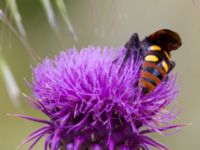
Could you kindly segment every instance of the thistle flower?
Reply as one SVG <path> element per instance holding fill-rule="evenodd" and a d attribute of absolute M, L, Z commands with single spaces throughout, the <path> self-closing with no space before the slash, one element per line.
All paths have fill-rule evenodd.
<path fill-rule="evenodd" d="M 79 53 L 75 48 L 62 52 L 52 60 L 47 58 L 40 64 L 33 68 L 33 81 L 32 83 L 33 97 L 29 99 L 33 106 L 48 116 L 50 120 L 46 120 L 20 115 L 16 116 L 44 124 L 44 126 L 30 134 L 22 144 L 33 141 L 29 148 L 30 150 L 41 138 L 45 136 L 44 150 L 50 149 L 53 150 L 61 149 L 72 150 L 86 149 L 95 150 L 101 150 L 105 149 L 112 150 L 137 150 L 144 149 L 148 150 L 152 147 L 159 149 L 169 150 L 168 148 L 151 138 L 147 134 L 152 132 L 161 133 L 166 130 L 179 127 L 179 125 L 171 125 L 170 123 L 176 116 L 173 110 L 167 111 L 166 108 L 175 98 L 178 92 L 175 82 L 175 75 L 170 75 L 170 79 L 162 82 L 154 91 L 147 95 L 143 95 L 141 91 L 137 85 L 140 77 L 140 68 L 142 60 L 139 56 L 137 60 L 133 59 L 125 65 L 120 73 L 119 72 L 124 56 L 124 48 L 120 48 L 118 53 L 114 48 L 106 48 L 102 49 L 98 47 L 90 47 L 82 49 Z M 117 62 L 112 61 L 118 56 Z"/>

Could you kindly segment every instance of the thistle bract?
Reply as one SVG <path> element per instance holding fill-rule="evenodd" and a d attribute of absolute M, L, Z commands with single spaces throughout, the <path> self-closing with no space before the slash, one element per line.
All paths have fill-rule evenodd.
<path fill-rule="evenodd" d="M 34 107 L 48 116 L 50 120 L 46 120 L 20 115 L 17 116 L 45 124 L 44 126 L 30 134 L 23 143 L 31 141 L 30 150 L 38 142 L 40 138 L 45 137 L 44 149 L 59 150 L 57 149 L 78 150 L 82 149 L 101 150 L 105 149 L 112 150 L 135 150 L 144 149 L 148 150 L 152 147 L 159 149 L 168 149 L 163 145 L 149 137 L 147 133 L 156 132 L 162 133 L 164 130 L 179 127 L 175 125 L 170 125 L 170 121 L 174 119 L 176 115 L 173 110 L 167 111 L 166 108 L 175 98 L 177 94 L 177 89 L 175 83 L 175 75 L 170 75 L 168 80 L 164 80 L 154 91 L 147 95 L 143 95 L 138 85 L 141 64 L 143 60 L 138 56 L 137 60 L 130 59 L 119 72 L 124 56 L 124 47 L 117 50 L 110 48 L 91 47 L 81 49 L 79 53 L 75 48 L 62 52 L 53 59 L 46 59 L 40 64 L 33 68 L 33 78 L 32 85 L 33 95 L 30 99 Z"/>

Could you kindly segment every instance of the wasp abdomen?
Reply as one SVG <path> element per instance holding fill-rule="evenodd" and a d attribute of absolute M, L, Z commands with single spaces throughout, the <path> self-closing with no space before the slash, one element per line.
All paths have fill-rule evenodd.
<path fill-rule="evenodd" d="M 142 89 L 143 93 L 147 94 L 148 93 L 152 92 L 161 82 L 161 80 L 165 78 L 166 72 L 160 67 L 158 67 L 156 63 L 148 62 L 143 62 L 143 63 L 140 76 L 139 85 Z"/>
<path fill-rule="evenodd" d="M 161 82 L 165 77 L 169 69 L 169 65 L 168 65 L 169 60 L 166 58 L 165 57 L 167 56 L 161 56 L 166 54 L 163 53 L 161 52 L 156 54 L 152 53 L 149 53 L 149 54 L 145 56 L 144 61 L 142 64 L 141 72 L 140 76 L 139 85 L 142 89 L 142 92 L 146 94 L 152 92 Z"/>

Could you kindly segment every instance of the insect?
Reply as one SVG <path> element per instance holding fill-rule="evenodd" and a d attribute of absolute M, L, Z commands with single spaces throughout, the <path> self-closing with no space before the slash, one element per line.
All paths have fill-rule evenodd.
<path fill-rule="evenodd" d="M 171 60 L 171 57 L 170 52 L 179 48 L 182 44 L 179 34 L 171 30 L 167 29 L 162 29 L 153 33 L 145 38 L 144 40 L 140 41 L 138 36 L 135 32 L 131 37 L 129 41 L 125 44 L 126 51 L 124 59 L 122 65 L 126 62 L 131 55 L 135 55 L 136 57 L 139 53 L 142 56 L 143 60 L 140 71 L 139 87 L 141 88 L 143 94 L 148 94 L 152 92 L 167 76 L 171 70 L 175 67 L 175 62 Z"/>

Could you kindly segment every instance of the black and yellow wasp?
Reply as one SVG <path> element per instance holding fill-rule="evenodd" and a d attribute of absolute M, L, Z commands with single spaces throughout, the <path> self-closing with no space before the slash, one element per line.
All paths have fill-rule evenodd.
<path fill-rule="evenodd" d="M 143 94 L 147 94 L 153 91 L 162 81 L 175 66 L 175 62 L 171 60 L 171 56 L 170 53 L 172 50 L 176 50 L 178 48 L 182 45 L 181 40 L 179 34 L 171 30 L 167 29 L 162 29 L 153 33 L 145 38 L 144 40 L 140 41 L 138 36 L 137 33 L 134 33 L 129 40 L 125 45 L 126 50 L 124 59 L 122 64 L 124 64 L 130 57 L 132 55 L 136 58 L 138 54 L 142 56 L 143 60 L 140 71 L 139 87 L 141 88 Z"/>

